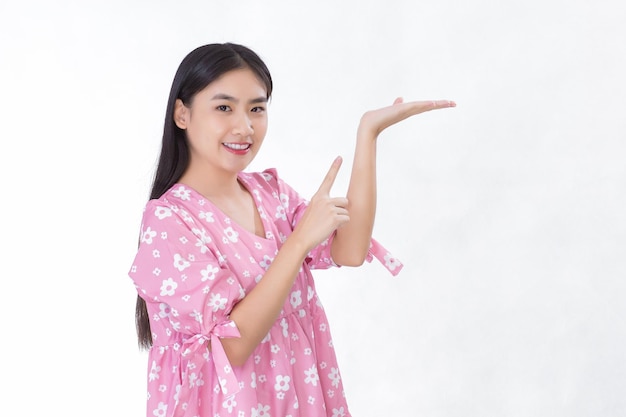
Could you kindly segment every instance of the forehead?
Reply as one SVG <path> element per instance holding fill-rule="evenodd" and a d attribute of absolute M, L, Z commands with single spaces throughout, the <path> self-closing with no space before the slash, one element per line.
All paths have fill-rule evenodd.
<path fill-rule="evenodd" d="M 225 73 L 212 82 L 199 93 L 212 96 L 217 94 L 226 95 L 239 99 L 252 99 L 260 97 L 267 97 L 267 92 L 264 84 L 252 70 L 248 68 L 243 68 L 229 71 Z"/>

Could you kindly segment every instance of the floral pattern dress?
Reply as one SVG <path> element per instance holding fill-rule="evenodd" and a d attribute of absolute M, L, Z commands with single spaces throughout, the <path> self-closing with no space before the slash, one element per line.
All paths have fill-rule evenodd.
<path fill-rule="evenodd" d="M 308 203 L 278 177 L 274 168 L 260 173 L 239 173 L 239 181 L 252 194 L 265 230 L 265 237 L 260 237 L 239 226 L 199 193 L 184 185 L 176 184 L 161 197 L 147 202 L 143 216 L 140 244 L 129 274 L 142 298 L 146 301 L 153 341 L 148 358 L 147 417 L 245 417 L 350 416 L 326 316 L 316 292 L 311 269 L 337 266 L 330 257 L 331 236 L 309 253 L 296 278 L 290 294 L 270 331 L 242 366 L 231 366 L 220 342 L 220 338 L 239 337 L 239 331 L 228 315 L 235 304 L 254 288 L 303 214 Z M 372 239 L 367 261 L 378 258 L 394 276 L 403 266 Z"/>

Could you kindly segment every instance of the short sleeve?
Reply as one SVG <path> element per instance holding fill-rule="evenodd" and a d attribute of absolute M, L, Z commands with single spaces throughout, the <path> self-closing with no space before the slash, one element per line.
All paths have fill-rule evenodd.
<path fill-rule="evenodd" d="M 263 173 L 266 180 L 271 181 L 276 181 L 276 187 L 278 188 L 280 201 L 293 230 L 302 217 L 310 201 L 303 198 L 291 187 L 281 179 L 279 178 L 275 169 L 268 169 Z M 331 255 L 331 248 L 335 233 L 334 231 L 330 236 L 313 249 L 309 253 L 305 261 L 311 269 L 323 269 L 342 266 L 335 263 Z M 375 258 L 394 276 L 398 274 L 403 267 L 402 263 L 391 255 L 379 242 L 372 238 L 366 259 L 367 262 L 371 262 Z"/>
<path fill-rule="evenodd" d="M 202 238 L 207 232 L 193 228 L 193 222 L 183 210 L 153 200 L 146 205 L 142 222 L 140 244 L 129 275 L 133 280 L 139 295 L 148 302 L 166 303 L 170 310 L 169 319 L 174 330 L 187 335 L 206 335 L 216 326 L 228 321 L 228 316 L 236 302 L 244 297 L 244 291 L 234 274 L 220 265 L 218 260 L 207 247 Z"/>

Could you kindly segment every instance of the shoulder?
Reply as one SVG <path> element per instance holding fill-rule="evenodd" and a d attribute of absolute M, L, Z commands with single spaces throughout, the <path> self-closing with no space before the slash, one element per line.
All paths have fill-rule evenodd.
<path fill-rule="evenodd" d="M 252 184 L 268 184 L 277 183 L 278 179 L 278 174 L 276 168 L 269 168 L 259 172 L 244 172 L 240 173 L 240 178 L 242 178 L 246 181 Z"/>
<path fill-rule="evenodd" d="M 240 178 L 246 182 L 252 190 L 258 190 L 262 192 L 266 192 L 272 194 L 277 193 L 281 193 L 286 186 L 275 168 L 269 168 L 259 172 L 250 172 L 240 173 Z"/>
<path fill-rule="evenodd" d="M 193 212 L 198 204 L 203 205 L 198 196 L 195 191 L 190 188 L 180 184 L 175 184 L 160 197 L 150 200 L 145 204 L 143 216 L 144 222 L 174 223 L 179 224 L 194 222 L 189 211 Z"/>

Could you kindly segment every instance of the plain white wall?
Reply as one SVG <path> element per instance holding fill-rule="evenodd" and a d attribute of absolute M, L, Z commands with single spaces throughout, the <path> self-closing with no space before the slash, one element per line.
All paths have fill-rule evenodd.
<path fill-rule="evenodd" d="M 317 285 L 329 315 L 353 416 L 483 416 L 626 416 L 626 163 L 625 5 L 617 1 L 387 1 L 317 2 L 241 1 L 62 1 L 0 2 L 0 94 L 3 264 L 2 319 L 2 407 L 13 415 L 134 416 L 144 415 L 146 355 L 137 351 L 133 323 L 135 291 L 126 274 L 134 255 L 141 213 L 157 156 L 167 95 L 177 64 L 192 49 L 204 43 L 231 41 L 251 46 L 265 59 L 277 85 L 270 108 L 270 128 L 265 145 L 251 169 L 274 168 L 306 197 L 314 192 L 335 155 L 347 159 L 334 190 L 345 192 L 357 123 L 364 110 L 390 104 L 395 97 L 456 100 L 458 108 L 420 115 L 382 133 L 379 149 L 379 204 L 375 236 L 407 266 L 395 279 L 378 264 L 316 273 Z"/>

